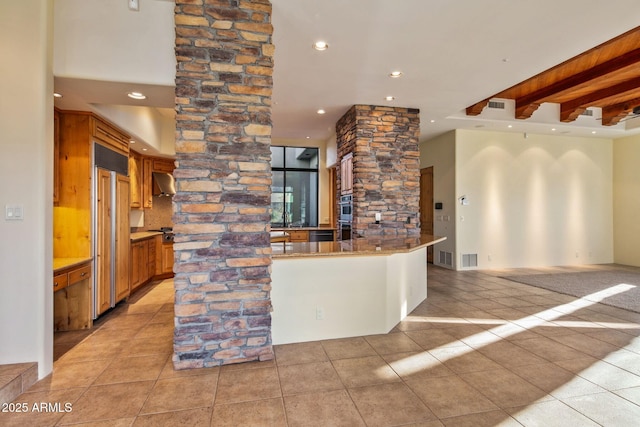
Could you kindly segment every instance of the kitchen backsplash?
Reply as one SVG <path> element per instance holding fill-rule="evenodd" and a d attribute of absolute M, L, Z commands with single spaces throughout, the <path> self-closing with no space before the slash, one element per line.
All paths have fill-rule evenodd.
<path fill-rule="evenodd" d="M 131 223 L 131 228 L 133 232 L 148 230 L 159 229 L 162 227 L 172 227 L 173 225 L 172 217 L 173 213 L 172 198 L 164 196 L 153 196 L 153 206 L 151 209 L 137 210 L 132 210 L 130 215 Z"/>

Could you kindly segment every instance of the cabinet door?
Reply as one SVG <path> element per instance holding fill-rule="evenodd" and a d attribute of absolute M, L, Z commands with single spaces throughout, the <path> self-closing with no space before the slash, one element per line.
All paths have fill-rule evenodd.
<path fill-rule="evenodd" d="M 59 185 L 60 187 L 59 178 L 59 164 L 60 142 L 60 115 L 57 110 L 54 110 L 54 136 L 53 171 L 53 200 L 54 204 L 57 204 L 59 200 Z"/>
<path fill-rule="evenodd" d="M 136 242 L 131 244 L 131 258 L 130 289 L 133 290 L 139 286 L 141 282 L 141 276 L 140 271 L 141 267 L 140 260 L 140 255 L 141 247 L 140 242 Z"/>
<path fill-rule="evenodd" d="M 97 228 L 96 232 L 97 236 L 96 271 L 96 305 L 97 315 L 101 314 L 109 308 L 111 304 L 111 289 L 110 289 L 111 277 L 111 246 L 111 177 L 109 172 L 98 168 L 97 179 Z"/>
<path fill-rule="evenodd" d="M 130 182 L 128 177 L 117 174 L 116 181 L 116 206 L 117 218 L 115 234 L 115 252 L 116 256 L 115 265 L 115 303 L 126 297 L 130 294 L 129 278 L 130 274 L 130 229 L 129 225 L 130 187 Z"/>
<path fill-rule="evenodd" d="M 342 158 L 341 163 L 341 174 L 340 178 L 341 182 L 341 194 L 347 194 L 353 192 L 353 160 L 351 152 Z"/>
<path fill-rule="evenodd" d="M 142 168 L 142 160 L 139 154 L 132 151 L 131 150 L 129 160 L 129 168 L 130 190 L 130 208 L 142 209 L 143 205 Z"/>
<path fill-rule="evenodd" d="M 142 172 L 143 180 L 142 185 L 143 189 L 142 193 L 143 199 L 143 208 L 152 208 L 153 202 L 153 192 L 152 181 L 153 163 L 151 158 L 143 158 L 142 167 Z"/>
<path fill-rule="evenodd" d="M 156 242 L 155 238 L 153 239 L 149 239 L 147 245 L 148 243 L 148 251 L 147 249 L 148 256 L 147 269 L 146 280 L 152 279 L 156 272 Z"/>
<path fill-rule="evenodd" d="M 162 273 L 172 273 L 174 264 L 174 255 L 173 244 L 162 244 Z"/>

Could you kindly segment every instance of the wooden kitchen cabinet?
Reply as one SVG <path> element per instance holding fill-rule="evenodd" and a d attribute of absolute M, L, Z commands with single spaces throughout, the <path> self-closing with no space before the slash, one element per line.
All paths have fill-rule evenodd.
<path fill-rule="evenodd" d="M 92 327 L 92 288 L 90 279 L 92 270 L 90 260 L 86 263 L 55 271 L 53 278 L 54 300 L 54 331 L 67 331 L 83 329 L 87 329 Z"/>
<path fill-rule="evenodd" d="M 129 144 L 130 138 L 113 126 L 93 115 L 91 119 L 93 137 L 121 154 L 128 155 L 129 153 Z"/>
<path fill-rule="evenodd" d="M 306 230 L 293 230 L 289 229 L 288 228 L 287 233 L 289 233 L 290 238 L 290 242 L 308 242 L 309 240 L 309 232 Z"/>
<path fill-rule="evenodd" d="M 54 142 L 53 165 L 53 201 L 54 205 L 58 204 L 59 198 L 59 188 L 60 184 L 59 173 L 59 166 L 60 144 L 60 114 L 58 110 L 54 108 Z"/>
<path fill-rule="evenodd" d="M 341 172 L 340 176 L 341 190 L 341 194 L 348 194 L 353 192 L 353 157 L 351 152 L 342 158 L 341 163 Z"/>
<path fill-rule="evenodd" d="M 143 167 L 141 155 L 131 150 L 129 158 L 129 167 L 130 189 L 130 207 L 134 209 L 142 209 L 143 207 Z"/>
<path fill-rule="evenodd" d="M 173 275 L 174 255 L 173 242 L 163 242 L 162 236 L 157 236 L 156 241 L 155 278 L 166 278 L 174 276 Z"/>
<path fill-rule="evenodd" d="M 148 258 L 148 241 L 146 240 L 131 243 L 131 269 L 130 288 L 132 292 L 139 287 L 146 281 L 148 274 L 147 270 Z"/>
<path fill-rule="evenodd" d="M 142 186 L 143 208 L 152 208 L 153 204 L 153 182 L 152 178 L 153 168 L 153 159 L 144 156 L 142 163 L 142 178 L 143 176 Z"/>
<path fill-rule="evenodd" d="M 173 173 L 175 166 L 174 160 L 169 159 L 153 158 L 153 171 L 156 172 Z"/>
<path fill-rule="evenodd" d="M 142 189 L 142 207 L 146 209 L 153 207 L 153 172 L 169 173 L 172 174 L 175 168 L 174 161 L 175 160 L 142 156 L 142 171 L 141 173 L 142 181 L 141 185 Z"/>
<path fill-rule="evenodd" d="M 146 239 L 130 243 L 131 251 L 131 262 L 130 287 L 132 292 L 148 282 L 156 276 L 157 255 L 156 238 L 160 238 L 160 236 L 150 237 Z"/>

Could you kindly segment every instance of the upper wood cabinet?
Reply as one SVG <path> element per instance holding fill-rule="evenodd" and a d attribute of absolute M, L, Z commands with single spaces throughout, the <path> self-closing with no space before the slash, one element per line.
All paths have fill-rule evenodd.
<path fill-rule="evenodd" d="M 351 153 L 349 153 L 342 158 L 341 163 L 340 184 L 341 182 L 341 194 L 347 194 L 353 192 L 353 157 Z"/>
<path fill-rule="evenodd" d="M 92 118 L 92 131 L 94 138 L 115 150 L 123 154 L 128 155 L 129 153 L 129 144 L 130 138 L 114 127 L 98 118 L 94 116 Z"/>
<path fill-rule="evenodd" d="M 172 173 L 175 168 L 174 160 L 170 159 L 148 157 L 142 156 L 142 202 L 143 208 L 153 208 L 153 172 Z"/>
<path fill-rule="evenodd" d="M 58 110 L 54 108 L 54 141 L 53 150 L 54 148 L 53 159 L 53 203 L 57 204 L 59 200 L 59 187 L 60 183 L 59 176 L 59 165 L 60 143 L 60 114 Z"/>
<path fill-rule="evenodd" d="M 143 167 L 141 155 L 131 150 L 129 158 L 129 167 L 130 189 L 130 207 L 136 209 L 143 209 Z"/>

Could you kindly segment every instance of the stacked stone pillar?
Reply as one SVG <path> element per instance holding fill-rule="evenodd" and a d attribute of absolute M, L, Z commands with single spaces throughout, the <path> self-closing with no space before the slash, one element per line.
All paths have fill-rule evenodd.
<path fill-rule="evenodd" d="M 382 236 L 395 236 L 402 237 L 419 235 L 420 164 L 419 159 L 419 131 L 420 125 L 419 110 L 406 108 L 362 105 L 353 105 L 336 124 L 338 161 L 351 152 L 353 156 L 353 216 L 352 235 L 361 237 Z M 341 187 L 340 168 L 338 168 L 338 191 Z M 376 224 L 375 213 L 380 213 L 381 221 Z"/>
<path fill-rule="evenodd" d="M 272 77 L 274 48 L 272 44 L 271 7 L 269 0 L 176 0 L 175 12 L 177 73 L 176 78 L 176 177 L 177 193 L 173 198 L 175 243 L 175 326 L 173 363 L 176 369 L 196 368 L 273 358 L 270 330 L 271 319 L 270 284 L 271 253 L 269 235 L 271 180 L 270 158 Z"/>

